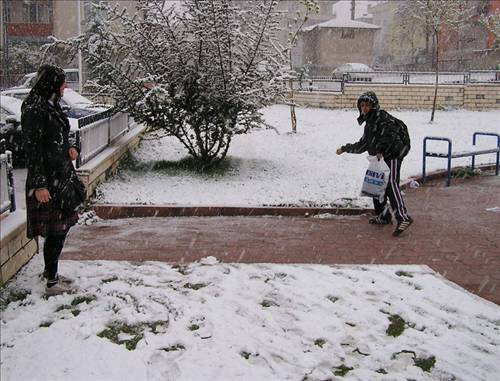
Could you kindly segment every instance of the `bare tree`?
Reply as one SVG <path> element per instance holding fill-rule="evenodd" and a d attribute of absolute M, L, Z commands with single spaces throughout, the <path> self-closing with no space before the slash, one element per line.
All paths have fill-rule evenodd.
<path fill-rule="evenodd" d="M 434 96 L 430 122 L 433 123 L 436 108 L 439 77 L 439 70 L 441 39 L 444 28 L 448 30 L 455 30 L 462 24 L 467 22 L 471 14 L 472 10 L 467 0 L 414 0 L 414 1 L 403 3 L 399 9 L 399 13 L 404 15 L 419 22 L 430 35 L 434 42 L 435 76 Z"/>
<path fill-rule="evenodd" d="M 500 51 L 500 11 L 498 8 L 495 12 L 487 15 L 483 15 L 480 19 L 481 24 L 485 26 L 490 34 L 491 33 L 494 39 L 493 48 Z"/>
<path fill-rule="evenodd" d="M 295 109 L 296 106 L 294 98 L 295 95 L 293 82 L 295 78 L 295 73 L 293 67 L 293 49 L 297 44 L 299 34 L 305 24 L 309 18 L 309 14 L 314 11 L 317 13 L 319 12 L 319 6 L 316 0 L 300 0 L 300 5 L 305 9 L 296 11 L 296 16 L 294 20 L 294 25 L 289 25 L 289 37 L 287 41 L 287 46 L 285 50 L 289 66 L 288 85 L 289 83 L 289 97 L 288 101 L 290 106 L 290 112 L 292 129 L 292 133 L 296 133 L 297 129 L 297 125 Z"/>

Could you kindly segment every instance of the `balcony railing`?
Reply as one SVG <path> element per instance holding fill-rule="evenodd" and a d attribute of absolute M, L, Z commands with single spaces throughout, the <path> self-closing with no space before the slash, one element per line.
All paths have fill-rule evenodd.
<path fill-rule="evenodd" d="M 118 138 L 124 134 L 129 130 L 128 114 L 124 113 L 118 113 L 113 115 L 111 110 L 87 116 L 78 120 L 77 141 L 80 148 L 80 154 L 77 163 L 77 167 L 86 163 L 101 152 Z"/>

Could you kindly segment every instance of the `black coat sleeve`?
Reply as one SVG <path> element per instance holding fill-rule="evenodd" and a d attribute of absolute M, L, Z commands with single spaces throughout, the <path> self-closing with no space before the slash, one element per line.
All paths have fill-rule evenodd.
<path fill-rule="evenodd" d="M 28 173 L 28 182 L 27 186 L 32 189 L 48 188 L 48 184 L 44 168 L 45 168 L 44 161 L 43 133 L 44 117 L 45 115 L 36 108 L 30 108 L 23 113 L 22 118 L 22 125 L 26 162 L 26 166 Z"/>
<path fill-rule="evenodd" d="M 354 143 L 350 143 L 342 146 L 341 148 L 342 152 L 353 153 L 359 154 L 360 153 L 367 151 L 368 147 L 367 140 L 367 127 L 365 126 L 364 134 L 363 135 L 358 142 Z"/>

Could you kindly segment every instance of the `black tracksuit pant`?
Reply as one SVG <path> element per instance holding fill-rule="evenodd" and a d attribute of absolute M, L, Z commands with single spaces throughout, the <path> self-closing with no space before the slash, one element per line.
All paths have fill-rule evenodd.
<path fill-rule="evenodd" d="M 401 192 L 399 185 L 400 179 L 400 174 L 402 159 L 394 159 L 390 160 L 384 159 L 390 170 L 389 180 L 383 200 L 381 203 L 378 198 L 373 198 L 375 213 L 385 219 L 390 219 L 390 212 L 386 206 L 387 202 L 387 199 L 389 199 L 391 207 L 399 224 L 402 221 L 408 220 L 409 216 Z"/>
<path fill-rule="evenodd" d="M 58 265 L 58 261 L 67 235 L 68 234 L 54 235 L 47 235 L 45 238 L 43 250 L 45 267 L 44 274 L 48 281 L 48 284 L 57 279 Z"/>

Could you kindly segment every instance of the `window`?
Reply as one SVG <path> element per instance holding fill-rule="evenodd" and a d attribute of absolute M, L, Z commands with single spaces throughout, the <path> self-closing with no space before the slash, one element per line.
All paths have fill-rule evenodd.
<path fill-rule="evenodd" d="M 52 22 L 52 13 L 53 13 L 51 1 L 29 0 L 25 0 L 23 3 L 23 9 L 22 14 L 23 22 L 28 23 L 43 23 L 47 24 Z"/>
<path fill-rule="evenodd" d="M 354 29 L 348 28 L 350 29 L 345 29 L 343 28 L 341 32 L 341 38 L 344 39 L 354 39 L 355 37 L 355 33 Z"/>
<path fill-rule="evenodd" d="M 66 72 L 66 81 L 69 82 L 78 82 L 78 72 Z"/>

